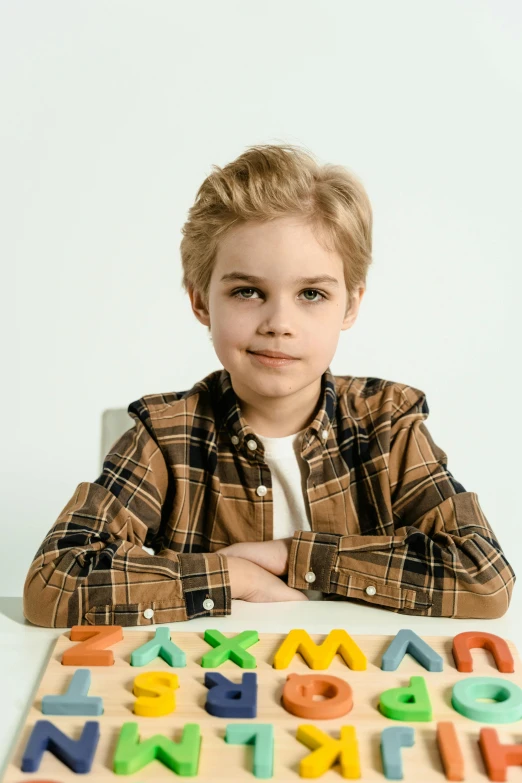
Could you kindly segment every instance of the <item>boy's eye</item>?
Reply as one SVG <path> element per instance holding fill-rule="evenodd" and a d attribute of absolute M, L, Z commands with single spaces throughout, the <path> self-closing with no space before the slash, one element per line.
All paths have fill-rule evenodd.
<path fill-rule="evenodd" d="M 247 301 L 252 298 L 251 296 L 245 297 L 240 295 L 244 292 L 255 292 L 258 290 L 254 288 L 240 288 L 242 289 L 237 289 L 231 293 L 231 296 L 240 300 Z M 322 299 L 306 299 L 307 302 L 311 304 L 316 304 L 327 298 L 323 293 L 315 289 L 306 289 L 301 293 L 309 293 L 318 294 Z"/>

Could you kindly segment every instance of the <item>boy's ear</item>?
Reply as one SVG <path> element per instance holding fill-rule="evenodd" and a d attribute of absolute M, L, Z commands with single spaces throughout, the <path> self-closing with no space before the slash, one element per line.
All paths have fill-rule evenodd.
<path fill-rule="evenodd" d="M 352 295 L 352 299 L 350 307 L 347 310 L 344 317 L 341 330 L 349 329 L 354 323 L 358 315 L 361 302 L 365 292 L 365 287 L 359 287 Z"/>
<path fill-rule="evenodd" d="M 189 286 L 187 288 L 193 312 L 200 322 L 205 325 L 210 326 L 210 316 L 206 305 L 203 296 L 200 291 Z"/>

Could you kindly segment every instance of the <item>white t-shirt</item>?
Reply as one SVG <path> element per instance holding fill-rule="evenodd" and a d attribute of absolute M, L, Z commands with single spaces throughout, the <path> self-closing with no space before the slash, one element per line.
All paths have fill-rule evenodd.
<path fill-rule="evenodd" d="M 295 530 L 311 530 L 306 497 L 306 483 L 309 471 L 307 462 L 300 456 L 301 440 L 306 428 L 299 432 L 288 436 L 275 438 L 256 435 L 263 444 L 265 449 L 265 459 L 271 471 L 273 496 L 273 539 L 292 537 Z M 309 600 L 320 600 L 324 597 L 321 591 L 308 589 L 302 591 L 308 596 Z"/>

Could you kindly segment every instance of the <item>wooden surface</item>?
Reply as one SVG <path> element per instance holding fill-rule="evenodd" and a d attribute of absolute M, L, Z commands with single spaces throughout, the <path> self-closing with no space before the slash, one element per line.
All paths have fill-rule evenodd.
<path fill-rule="evenodd" d="M 204 708 L 208 691 L 204 684 L 205 669 L 200 666 L 201 656 L 212 648 L 203 640 L 203 632 L 171 632 L 172 641 L 186 652 L 187 666 L 173 669 L 159 657 L 142 667 L 130 666 L 130 653 L 154 637 L 154 631 L 124 630 L 124 640 L 112 647 L 116 662 L 110 667 L 90 667 L 92 681 L 89 696 L 102 696 L 105 713 L 99 717 L 42 715 L 41 702 L 43 695 L 65 693 L 75 670 L 84 667 L 62 666 L 62 653 L 78 643 L 69 641 L 70 630 L 58 637 L 3 778 L 6 783 L 41 780 L 63 782 L 90 778 L 100 783 L 125 779 L 138 782 L 175 779 L 176 774 L 156 760 L 133 775 L 121 776 L 112 772 L 112 762 L 121 726 L 130 720 L 139 724 L 141 742 L 158 733 L 179 742 L 183 724 L 196 722 L 200 725 L 202 737 L 198 781 L 255 781 L 252 766 L 253 750 L 251 746 L 229 745 L 224 739 L 226 724 L 247 721 L 213 717 Z M 380 734 L 383 729 L 401 723 L 383 717 L 377 709 L 380 693 L 390 688 L 408 686 L 412 674 L 425 677 L 433 709 L 433 721 L 424 723 L 410 722 L 415 731 L 415 746 L 402 749 L 404 780 L 428 783 L 445 779 L 435 738 L 437 721 L 448 720 L 455 724 L 465 762 L 465 781 L 483 781 L 488 779 L 478 745 L 479 730 L 484 724 L 464 718 L 451 707 L 452 686 L 460 679 L 471 676 L 492 676 L 510 680 L 522 687 L 520 660 L 515 646 L 507 640 L 515 661 L 515 673 L 499 674 L 491 654 L 482 648 L 473 650 L 474 670 L 472 674 L 461 674 L 456 669 L 451 651 L 453 636 L 421 636 L 444 660 L 444 671 L 437 673 L 429 672 L 407 654 L 396 672 L 385 672 L 380 669 L 382 655 L 395 636 L 350 634 L 368 659 L 367 671 L 352 671 L 338 654 L 325 672 L 343 679 L 352 686 L 354 703 L 353 710 L 342 718 L 314 722 L 325 733 L 338 738 L 340 725 L 355 725 L 359 748 L 362 781 L 385 781 L 380 756 Z M 243 671 L 256 671 L 258 686 L 258 713 L 251 722 L 273 723 L 275 738 L 273 781 L 299 780 L 299 761 L 312 751 L 296 739 L 297 726 L 313 722 L 288 714 L 281 705 L 282 688 L 289 673 L 312 674 L 311 670 L 298 653 L 287 669 L 275 670 L 272 666 L 273 656 L 288 634 L 259 633 L 259 642 L 248 649 L 257 659 L 256 670 L 242 669 L 229 660 L 214 670 L 240 683 Z M 101 733 L 91 772 L 80 778 L 48 751 L 44 755 L 37 773 L 21 773 L 21 759 L 35 722 L 48 719 L 73 739 L 78 739 L 86 721 L 99 720 Z M 133 713 L 135 698 L 132 692 L 134 678 L 144 671 L 168 671 L 178 676 L 179 688 L 176 692 L 176 710 L 171 715 L 145 719 Z M 501 743 L 521 742 L 522 720 L 511 724 L 494 724 Z M 342 780 L 338 764 L 320 777 L 324 782 Z M 510 781 L 522 780 L 522 769 L 512 767 L 507 775 Z M 326 638 L 326 634 L 309 634 L 318 645 Z"/>

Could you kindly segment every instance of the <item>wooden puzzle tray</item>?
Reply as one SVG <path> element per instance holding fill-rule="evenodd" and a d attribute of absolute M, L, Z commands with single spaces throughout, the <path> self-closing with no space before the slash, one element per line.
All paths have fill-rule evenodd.
<path fill-rule="evenodd" d="M 177 632 L 174 625 L 143 631 L 112 626 L 77 626 L 58 637 L 6 769 L 3 783 L 41 782 L 68 783 L 82 778 L 102 783 L 126 780 L 141 783 L 191 777 L 205 783 L 220 781 L 254 781 L 259 777 L 291 782 L 303 777 L 319 777 L 326 783 L 344 778 L 372 781 L 391 779 L 429 783 L 448 779 L 472 781 L 499 780 L 522 781 L 522 751 L 516 747 L 522 740 L 522 690 L 521 663 L 514 644 L 481 631 L 453 636 L 418 636 L 405 628 L 396 635 L 350 635 L 348 630 L 334 630 L 329 635 L 293 630 L 287 634 L 244 631 L 243 661 L 228 657 L 223 641 L 237 640 L 240 634 L 221 634 L 210 627 L 204 632 Z M 244 674 L 255 680 L 256 704 L 255 717 L 221 717 L 210 712 L 210 695 L 221 682 L 219 675 L 240 687 Z M 293 691 L 313 708 L 340 700 L 346 683 L 353 699 L 340 717 L 313 718 L 296 715 L 283 706 L 291 675 L 301 675 Z M 456 691 L 471 685 L 483 688 L 470 692 L 483 720 L 467 717 L 453 707 Z M 472 670 L 458 671 L 455 658 L 454 639 L 469 640 Z M 431 714 L 415 717 L 413 683 L 426 688 Z M 512 669 L 500 670 L 492 639 L 504 645 L 504 657 L 511 655 Z M 382 714 L 391 697 L 406 710 L 402 720 Z M 55 714 L 62 709 L 75 711 L 75 695 L 89 705 L 87 714 Z M 382 749 L 384 729 L 402 729 L 388 735 L 391 755 L 386 763 Z M 341 740 L 343 726 L 343 753 L 337 753 L 320 739 Z M 75 772 L 62 758 L 65 746 L 80 765 Z M 500 744 L 489 769 L 486 756 L 496 738 Z M 241 699 L 228 688 L 229 705 L 237 711 Z M 308 648 L 294 644 L 297 632 L 311 640 Z M 80 755 L 91 747 L 91 761 L 81 770 Z M 489 730 L 488 749 L 479 744 L 481 729 Z M 176 770 L 168 760 L 179 747 L 180 765 Z M 313 675 L 321 685 L 311 696 L 310 681 L 303 679 Z M 504 752 L 505 778 L 497 762 Z M 102 635 L 98 651 L 87 648 Z M 413 643 L 403 647 L 409 633 Z M 513 745 L 508 754 L 500 746 Z M 334 645 L 328 662 L 328 644 Z M 85 649 L 85 658 L 73 658 Z M 329 752 L 331 765 L 323 763 Z M 439 733 L 446 731 L 444 744 Z"/>

